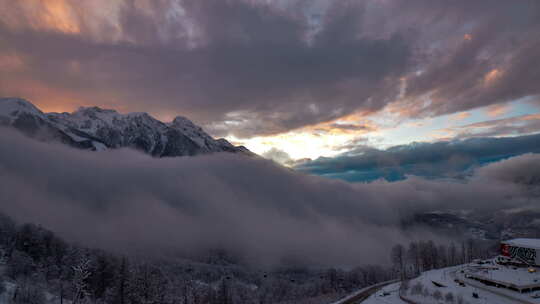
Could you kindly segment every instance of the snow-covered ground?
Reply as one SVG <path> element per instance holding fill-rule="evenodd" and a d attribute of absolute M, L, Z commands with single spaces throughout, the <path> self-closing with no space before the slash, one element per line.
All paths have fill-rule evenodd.
<path fill-rule="evenodd" d="M 465 269 L 466 273 L 473 277 L 483 280 L 495 281 L 505 285 L 514 285 L 519 288 L 524 289 L 524 288 L 538 286 L 540 283 L 540 272 L 529 273 L 528 268 L 524 267 L 516 267 L 494 264 L 486 266 L 482 265 L 478 266 L 474 265 L 469 266 Z"/>
<path fill-rule="evenodd" d="M 540 298 L 533 298 L 533 295 L 540 294 L 540 292 L 534 292 L 521 294 L 504 288 L 499 288 L 485 285 L 477 281 L 471 280 L 464 277 L 473 269 L 478 269 L 478 265 L 470 264 L 458 266 L 424 272 L 417 278 L 410 280 L 402 294 L 404 297 L 412 303 L 423 304 L 468 304 L 478 303 L 485 304 L 513 304 L 517 303 L 540 304 Z M 400 299 L 399 290 L 402 282 L 386 285 L 363 302 L 356 303 L 369 304 L 406 304 L 408 303 Z M 498 271 L 497 275 L 507 275 L 517 280 L 525 280 L 534 279 L 533 276 L 540 276 L 540 274 L 531 274 L 521 269 L 505 268 L 497 265 Z M 460 285 L 457 281 L 465 283 Z"/>
<path fill-rule="evenodd" d="M 456 273 L 460 272 L 463 266 L 458 266 L 438 270 L 434 270 L 423 273 L 419 278 L 414 279 L 409 282 L 409 288 L 402 294 L 407 298 L 419 304 L 450 303 L 475 303 L 498 304 L 507 304 L 516 303 L 516 301 L 470 285 L 466 284 L 462 286 L 455 282 L 456 277 Z M 439 288 L 435 283 L 445 286 Z M 474 296 L 476 293 L 477 297 Z"/>
<path fill-rule="evenodd" d="M 380 288 L 390 285 L 399 284 L 396 279 L 391 281 L 381 282 L 377 284 L 369 286 L 366 287 L 356 291 L 343 298 L 339 299 L 339 300 L 332 303 L 330 304 L 348 304 L 352 303 L 361 302 L 362 301 L 358 299 L 365 299 L 375 291 Z"/>
<path fill-rule="evenodd" d="M 538 272 L 534 273 L 529 273 L 526 268 L 516 268 L 509 266 L 496 265 L 494 269 L 486 271 L 480 269 L 475 265 L 467 265 L 462 268 L 463 272 L 460 271 L 455 273 L 455 276 L 469 286 L 473 286 L 481 290 L 497 294 L 502 297 L 509 299 L 514 299 L 513 303 L 520 301 L 523 303 L 540 304 L 540 291 L 521 293 L 501 287 L 489 286 L 475 280 L 469 279 L 466 276 L 471 273 L 481 271 L 484 277 L 488 278 L 497 279 L 500 281 L 512 282 L 516 285 L 528 284 L 532 282 L 536 282 L 540 280 L 540 275 Z"/>
<path fill-rule="evenodd" d="M 388 285 L 377 292 L 361 303 L 364 304 L 408 304 L 403 301 L 399 298 L 399 290 L 401 282 Z"/>
<path fill-rule="evenodd" d="M 410 281 L 406 297 L 418 303 L 443 303 L 447 298 L 452 299 L 453 297 L 455 303 L 459 303 L 461 298 L 461 303 L 480 303 L 499 304 L 516 303 L 520 300 L 524 303 L 540 303 L 540 299 L 535 299 L 531 297 L 534 293 L 522 294 L 502 288 L 490 287 L 476 281 L 466 279 L 465 274 L 472 265 L 464 265 L 438 270 L 429 271 L 424 273 L 418 278 Z M 454 280 L 462 280 L 465 284 L 462 286 Z M 435 282 L 445 286 L 443 287 L 437 287 Z M 437 299 L 437 290 L 442 298 Z M 478 295 L 477 299 L 474 294 Z M 464 273 L 460 272 L 464 269 Z"/>

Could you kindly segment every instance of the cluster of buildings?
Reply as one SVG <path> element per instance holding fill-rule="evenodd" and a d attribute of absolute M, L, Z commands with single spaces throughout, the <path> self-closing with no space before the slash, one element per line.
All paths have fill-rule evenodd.
<path fill-rule="evenodd" d="M 500 256 L 495 259 L 493 263 L 478 263 L 478 266 L 467 267 L 466 278 L 481 282 L 486 285 L 505 289 L 521 293 L 527 293 L 536 291 L 540 291 L 540 239 L 529 239 L 521 238 L 501 242 Z"/>

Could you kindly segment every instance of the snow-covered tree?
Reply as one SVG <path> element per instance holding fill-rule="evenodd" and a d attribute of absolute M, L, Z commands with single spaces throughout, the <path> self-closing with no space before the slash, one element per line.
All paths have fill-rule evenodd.
<path fill-rule="evenodd" d="M 405 270 L 405 251 L 404 247 L 400 244 L 398 244 L 394 246 L 393 247 L 391 251 L 391 259 L 394 266 L 394 268 L 398 275 L 402 280 L 406 277 Z"/>
<path fill-rule="evenodd" d="M 89 296 L 87 279 L 91 276 L 90 267 L 91 262 L 89 258 L 82 256 L 80 261 L 77 266 L 73 266 L 73 278 L 72 282 L 73 288 L 73 294 L 72 303 L 77 304 L 82 303 L 87 300 L 88 296 Z"/>

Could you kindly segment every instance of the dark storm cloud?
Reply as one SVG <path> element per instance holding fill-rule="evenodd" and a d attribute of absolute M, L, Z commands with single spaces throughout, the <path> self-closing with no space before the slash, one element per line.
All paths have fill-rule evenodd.
<path fill-rule="evenodd" d="M 349 265 L 384 261 L 392 243 L 415 237 L 434 237 L 424 232 L 402 232 L 399 227 L 400 220 L 417 212 L 450 209 L 499 210 L 503 208 L 523 207 L 534 201 L 540 171 L 538 155 L 523 156 L 483 169 L 466 183 L 431 181 L 414 178 L 394 183 L 353 184 L 295 173 L 270 161 L 227 154 L 184 158 L 156 159 L 128 150 L 93 153 L 37 142 L 6 130 L 0 130 L 0 211 L 12 216 L 18 220 L 39 223 L 85 245 L 152 253 L 174 250 L 194 254 L 209 248 L 222 248 L 255 262 L 275 263 L 292 256 L 308 263 L 331 265 Z"/>
<path fill-rule="evenodd" d="M 433 1 L 429 4 L 423 0 L 406 2 L 411 5 L 408 9 L 419 12 L 423 10 L 420 6 L 432 8 L 430 15 L 440 17 L 439 21 L 433 23 L 433 29 L 420 34 L 436 39 L 422 41 L 423 46 L 421 64 L 417 66 L 418 74 L 409 74 L 405 96 L 408 101 L 406 112 L 410 115 L 436 115 L 457 112 L 483 106 L 505 102 L 527 96 L 532 96 L 540 94 L 538 83 L 540 71 L 540 3 L 536 1 L 521 1 L 517 2 L 488 0 L 476 1 Z M 425 101 L 426 97 L 430 101 L 425 103 L 418 100 Z"/>
<path fill-rule="evenodd" d="M 384 39 L 363 39 L 356 36 L 362 13 L 352 5 L 336 5 L 324 26 L 311 43 L 306 40 L 306 26 L 305 21 L 266 6 L 250 4 L 242 1 L 184 1 L 188 17 L 158 29 L 158 21 L 151 18 L 164 18 L 167 6 L 152 5 L 152 11 L 159 13 L 147 15 L 130 5 L 124 5 L 120 19 L 124 37 L 128 42 L 97 42 L 83 35 L 27 30 L 14 31 L 4 24 L 0 29 L 0 35 L 6 42 L 0 51 L 17 53 L 30 67 L 20 75 L 1 74 L 5 84 L 17 77 L 36 79 L 54 88 L 63 89 L 89 102 L 118 101 L 132 108 L 155 112 L 184 111 L 201 121 L 227 120 L 223 113 L 237 112 L 248 120 L 233 132 L 241 136 L 250 133 L 274 133 L 338 117 L 359 107 L 369 110 L 379 110 L 385 103 L 373 101 L 367 102 L 371 90 L 384 87 L 403 72 L 410 54 L 406 42 L 397 35 Z M 181 34 L 174 35 L 167 30 L 192 26 L 197 30 L 196 46 L 189 47 L 189 39 Z M 15 89 L 6 85 L 0 89 L 0 95 L 11 93 Z M 173 38 L 162 41 L 159 31 L 164 31 Z M 189 17 L 193 24 L 189 25 L 180 22 Z"/>
<path fill-rule="evenodd" d="M 462 177 L 470 175 L 475 167 L 514 156 L 527 153 L 540 153 L 540 135 L 532 135 L 510 138 L 477 138 L 431 143 L 416 143 L 393 147 L 386 150 L 380 150 L 364 146 L 360 144 L 356 150 L 352 146 L 350 151 L 340 156 L 329 158 L 322 158 L 299 165 L 296 169 L 303 172 L 356 182 L 368 182 L 382 178 L 393 181 L 406 179 L 408 175 L 412 175 L 430 178 L 439 178 Z"/>
<path fill-rule="evenodd" d="M 402 97 L 404 115 L 438 115 L 506 101 L 539 93 L 538 78 L 540 63 L 540 10 L 537 0 L 511 1 L 502 0 L 458 1 L 422 0 L 400 1 L 337 1 L 316 10 L 318 1 L 285 1 L 266 4 L 261 1 L 174 1 L 121 1 L 116 15 L 106 22 L 98 18 L 108 14 L 107 1 L 92 7 L 77 1 L 30 2 L 24 6 L 8 0 L 0 0 L 0 42 L 0 95 L 25 97 L 37 101 L 42 108 L 54 102 L 66 105 L 71 102 L 119 107 L 132 111 L 148 111 L 156 115 L 187 115 L 204 124 L 217 136 L 231 132 L 238 136 L 276 133 L 329 120 L 360 110 L 367 113 L 378 110 Z M 73 14 L 63 12 L 61 21 L 49 24 L 53 13 L 42 8 L 43 3 L 57 3 Z M 66 33 L 66 19 L 78 25 Z M 49 13 L 41 25 L 39 12 Z M 429 95 L 432 103 L 422 100 Z"/>

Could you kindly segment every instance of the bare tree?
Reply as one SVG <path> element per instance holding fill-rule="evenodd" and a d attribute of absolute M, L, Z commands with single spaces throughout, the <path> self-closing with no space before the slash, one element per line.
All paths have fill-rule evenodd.
<path fill-rule="evenodd" d="M 457 265 L 458 261 L 457 260 L 457 249 L 454 242 L 452 242 L 448 250 L 448 254 L 449 264 L 453 266 L 456 265 Z"/>
<path fill-rule="evenodd" d="M 91 274 L 90 269 L 90 261 L 87 257 L 83 256 L 80 261 L 79 264 L 73 267 L 74 274 L 73 275 L 73 284 L 74 294 L 72 302 L 73 304 L 77 304 L 82 302 L 88 295 L 87 284 L 86 280 L 88 279 Z"/>
<path fill-rule="evenodd" d="M 448 250 L 446 246 L 444 245 L 439 245 L 438 250 L 438 267 L 447 267 L 449 266 L 448 257 Z"/>
<path fill-rule="evenodd" d="M 414 242 L 409 243 L 409 248 L 407 254 L 408 258 L 412 265 L 414 274 L 416 275 L 420 273 L 420 255 L 418 243 Z"/>
<path fill-rule="evenodd" d="M 397 244 L 392 248 L 391 253 L 391 259 L 394 266 L 395 270 L 398 274 L 401 280 L 405 280 L 405 251 L 404 247 L 400 244 Z"/>

